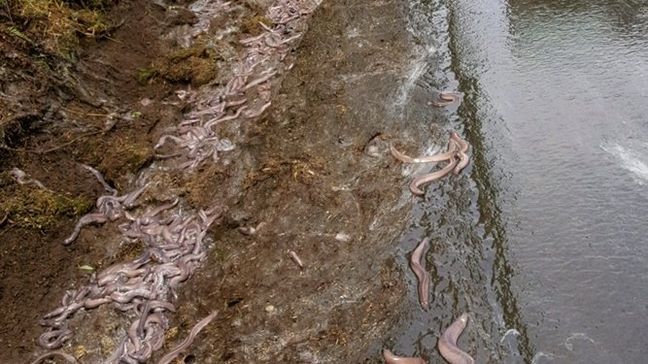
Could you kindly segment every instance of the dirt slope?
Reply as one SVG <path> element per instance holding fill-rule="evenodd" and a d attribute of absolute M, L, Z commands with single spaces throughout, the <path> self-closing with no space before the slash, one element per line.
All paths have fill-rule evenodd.
<path fill-rule="evenodd" d="M 398 317 L 405 284 L 393 258 L 394 244 L 409 210 L 409 195 L 404 195 L 399 167 L 387 153 L 388 141 L 403 128 L 392 107 L 411 43 L 401 21 L 405 7 L 399 2 L 365 2 L 333 0 L 320 4 L 298 49 L 293 53 L 294 67 L 275 88 L 271 108 L 256 123 L 234 122 L 227 128 L 239 147 L 218 165 L 202 167 L 191 176 L 170 173 L 169 177 L 190 203 L 198 208 L 219 199 L 228 209 L 212 231 L 213 247 L 204 267 L 186 285 L 180 296 L 166 348 L 180 340 L 195 322 L 214 309 L 220 313 L 194 344 L 187 358 L 202 363 L 264 363 L 375 362 L 390 323 Z M 89 274 L 79 266 L 104 267 L 136 254 L 137 246 L 114 245 L 115 226 L 87 228 L 70 248 L 61 245 L 79 215 L 91 209 L 102 188 L 76 161 L 97 167 L 116 188 L 126 188 L 134 173 L 151 163 L 154 143 L 163 128 L 176 122 L 190 105 L 165 102 L 182 86 L 220 77 L 203 61 L 208 58 L 202 51 L 165 63 L 179 46 L 160 37 L 169 27 L 192 23 L 195 19 L 185 12 L 169 13 L 149 1 L 120 2 L 108 15 L 125 21 L 105 40 L 84 42 L 77 61 L 62 82 L 33 82 L 39 75 L 17 75 L 13 83 L 3 83 L 3 96 L 12 91 L 22 99 L 5 129 L 5 144 L 2 152 L 0 185 L 3 201 L 15 201 L 14 205 L 2 204 L 7 217 L 1 224 L 0 293 L 3 321 L 0 330 L 0 362 L 24 362 L 36 348 L 40 317 L 60 300 L 65 289 L 85 283 Z M 77 333 L 68 349 L 87 363 L 96 362 L 108 349 L 100 334 L 120 321 L 108 307 L 76 317 Z M 18 186 L 8 174 L 12 167 L 20 168 L 52 190 L 45 195 L 33 186 Z M 242 13 L 253 19 L 267 3 L 256 2 Z M 287 253 L 293 250 L 305 264 L 302 271 Z M 22 217 L 39 215 L 49 217 L 37 225 Z M 240 227 L 259 227 L 254 235 L 242 234 Z M 169 66 L 190 62 L 189 71 Z M 30 206 L 21 216 L 15 206 Z M 254 34 L 255 22 L 243 31 Z"/>

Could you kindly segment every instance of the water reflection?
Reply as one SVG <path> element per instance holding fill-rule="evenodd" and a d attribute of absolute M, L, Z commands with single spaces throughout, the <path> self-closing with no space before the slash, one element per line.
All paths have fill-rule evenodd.
<path fill-rule="evenodd" d="M 450 30 L 456 45 L 456 72 L 474 98 L 474 116 L 466 115 L 467 130 L 480 126 L 484 160 L 494 160 L 494 167 L 505 165 L 510 174 L 510 179 L 491 173 L 493 182 L 504 193 L 494 196 L 508 240 L 508 257 L 516 268 L 512 286 L 528 330 L 526 336 L 538 362 L 641 362 L 647 351 L 637 334 L 645 331 L 648 292 L 643 288 L 648 281 L 648 247 L 640 243 L 647 232 L 644 216 L 648 207 L 644 183 L 648 168 L 647 92 L 648 88 L 648 22 L 645 4 L 623 1 L 610 1 L 598 4 L 584 1 L 511 1 L 507 3 L 459 1 L 451 5 L 455 27 Z"/>
<path fill-rule="evenodd" d="M 435 349 L 437 335 L 463 312 L 470 312 L 470 321 L 461 343 L 479 363 L 531 362 L 535 352 L 530 343 L 516 297 L 510 288 L 514 269 L 507 260 L 508 241 L 506 224 L 502 218 L 499 203 L 508 197 L 502 194 L 501 187 L 505 187 L 506 169 L 487 153 L 492 142 L 484 133 L 484 104 L 479 80 L 471 75 L 455 76 L 455 70 L 459 70 L 456 54 L 458 45 L 451 35 L 457 26 L 453 9 L 443 2 L 421 1 L 412 3 L 411 25 L 423 45 L 422 50 L 435 49 L 433 56 L 425 55 L 416 61 L 425 60 L 427 65 L 414 64 L 412 68 L 415 81 L 410 79 L 406 103 L 403 119 L 434 120 L 439 121 L 431 132 L 428 142 L 432 144 L 447 138 L 446 130 L 459 130 L 471 144 L 472 164 L 459 178 L 448 179 L 429 187 L 426 198 L 414 208 L 411 229 L 404 234 L 399 255 L 403 256 L 403 265 L 406 270 L 408 253 L 425 235 L 433 240 L 427 261 L 432 277 L 433 298 L 428 312 L 420 312 L 414 294 L 411 315 L 403 324 L 402 329 L 394 335 L 392 347 L 398 352 L 409 355 L 421 354 L 435 362 L 441 360 Z M 432 111 L 419 100 L 432 99 L 438 90 L 458 89 L 467 95 L 461 107 Z M 414 293 L 414 282 L 412 278 L 411 285 Z"/>
<path fill-rule="evenodd" d="M 441 129 L 459 128 L 473 146 L 471 177 L 438 185 L 414 211 L 412 227 L 403 238 L 403 255 L 423 236 L 431 236 L 434 242 L 427 266 L 433 266 L 435 299 L 429 313 L 413 314 L 398 345 L 406 352 L 423 352 L 434 358 L 432 335 L 464 310 L 470 311 L 475 322 L 464 339 L 475 351 L 479 362 L 589 363 L 642 362 L 648 351 L 643 338 L 648 322 L 648 245 L 643 243 L 648 230 L 644 216 L 648 216 L 648 6 L 647 2 L 612 0 L 603 2 L 575 1 L 458 0 L 433 2 L 412 0 L 411 28 L 421 40 L 437 50 L 417 77 L 412 95 L 421 99 L 438 89 L 457 88 L 466 94 L 461 108 L 432 115 L 441 122 Z M 407 117 L 429 112 L 412 102 L 403 109 Z M 418 346 L 408 346 L 409 339 L 418 337 Z"/>

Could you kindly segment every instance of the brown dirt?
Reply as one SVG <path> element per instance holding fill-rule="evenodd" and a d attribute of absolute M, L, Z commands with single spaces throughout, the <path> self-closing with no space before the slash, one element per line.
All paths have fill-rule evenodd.
<path fill-rule="evenodd" d="M 194 207 L 206 206 L 219 199 L 228 210 L 212 230 L 214 244 L 205 266 L 184 286 L 165 349 L 184 337 L 193 324 L 213 309 L 219 312 L 215 321 L 206 328 L 187 354 L 201 363 L 285 363 L 375 362 L 384 338 L 400 310 L 405 285 L 393 256 L 393 241 L 401 229 L 410 206 L 402 196 L 402 180 L 386 149 L 388 138 L 402 127 L 390 115 L 390 102 L 396 95 L 393 86 L 402 75 L 409 40 L 402 24 L 403 4 L 377 2 L 362 7 L 352 0 L 323 2 L 294 57 L 295 65 L 273 97 L 273 107 L 255 124 L 236 123 L 226 126 L 238 147 L 218 165 L 206 166 L 191 175 L 170 172 L 162 177 Z M 126 189 L 134 173 L 150 163 L 153 143 L 162 127 L 175 123 L 185 105 L 169 105 L 161 102 L 175 90 L 168 80 L 198 84 L 218 75 L 218 66 L 208 73 L 163 74 L 176 47 L 159 39 L 167 24 L 192 23 L 190 15 L 165 19 L 164 11 L 147 1 L 136 0 L 116 6 L 107 16 L 126 21 L 106 40 L 84 42 L 80 58 L 71 71 L 83 88 L 44 79 L 42 74 L 16 76 L 14 84 L 1 84 L 3 94 L 16 89 L 14 111 L 3 119 L 6 147 L 0 150 L 0 171 L 18 166 L 59 195 L 93 200 L 102 193 L 100 185 L 75 162 L 84 162 L 97 168 L 120 190 Z M 87 228 L 70 248 L 60 245 L 77 220 L 73 213 L 57 215 L 46 229 L 20 227 L 10 210 L 7 220 L 0 228 L 0 303 L 4 316 L 0 331 L 0 363 L 24 362 L 35 349 L 40 317 L 60 300 L 65 289 L 88 281 L 81 265 L 102 267 L 134 255 L 137 247 L 117 245 L 114 226 Z M 121 318 L 109 307 L 83 314 L 84 323 L 71 343 L 84 362 L 92 363 L 109 352 L 113 344 L 100 339 L 101 333 L 114 330 Z M 183 57 L 212 68 L 210 49 Z M 13 65 L 37 69 L 32 58 L 20 54 Z M 306 265 L 303 271 L 289 258 L 288 250 L 296 251 Z M 238 228 L 260 225 L 256 235 L 242 235 Z M 258 31 L 249 21 L 242 28 L 251 35 Z M 252 9 L 242 20 L 260 16 L 258 9 Z M 10 183 L 0 185 L 3 193 L 17 187 Z M 145 200 L 163 199 L 148 191 Z M 152 100 L 148 107 L 139 102 L 145 98 Z M 361 35 L 352 38 L 347 35 L 352 30 Z M 119 116 L 111 120 L 104 115 L 113 113 Z"/>
<path fill-rule="evenodd" d="M 220 189 L 239 183 L 244 187 L 230 199 L 230 210 L 215 235 L 216 242 L 208 263 L 187 285 L 180 299 L 179 311 L 174 322 L 183 332 L 212 309 L 220 313 L 189 353 L 201 363 L 340 363 L 377 362 L 384 338 L 401 311 L 405 283 L 393 258 L 393 242 L 402 227 L 410 205 L 398 202 L 402 192 L 399 170 L 385 149 L 390 135 L 399 131 L 398 118 L 388 117 L 396 91 L 393 87 L 403 70 L 407 38 L 399 20 L 404 8 L 391 2 L 357 7 L 354 2 L 332 1 L 323 4 L 314 17 L 296 55 L 295 67 L 286 78 L 267 117 L 257 124 L 242 128 L 247 134 L 245 147 L 233 159 L 249 166 L 240 182 L 228 179 Z M 245 236 L 234 228 L 241 226 L 255 226 L 264 223 L 254 236 Z M 287 250 L 295 250 L 306 266 L 302 272 L 290 258 Z M 350 40 L 346 33 L 354 27 L 362 35 Z M 349 241 L 335 240 L 338 233 L 349 234 Z M 363 47 L 362 42 L 385 45 L 379 48 Z"/>
<path fill-rule="evenodd" d="M 45 310 L 61 299 L 64 291 L 87 280 L 87 273 L 78 268 L 83 265 L 99 267 L 124 257 L 107 255 L 108 244 L 102 241 L 111 239 L 113 229 L 88 228 L 69 248 L 60 243 L 71 231 L 79 215 L 86 212 L 87 208 L 70 213 L 52 214 L 52 207 L 47 210 L 34 208 L 42 191 L 32 186 L 18 187 L 6 173 L 12 167 L 20 168 L 52 190 L 51 196 L 63 209 L 67 200 L 80 199 L 87 202 L 90 208 L 104 191 L 94 177 L 78 166 L 77 162 L 89 164 L 101 171 L 109 182 L 120 188 L 125 187 L 130 176 L 147 163 L 152 154 L 149 132 L 157 123 L 170 121 L 179 115 L 178 107 L 169 107 L 156 102 L 172 91 L 172 86 L 161 82 L 141 85 L 136 81 L 137 69 L 148 65 L 165 50 L 159 39 L 161 26 L 154 18 L 163 18 L 163 11 L 146 1 L 122 2 L 107 15 L 114 19 L 124 19 L 124 24 L 105 40 L 82 39 L 78 63 L 69 63 L 52 56 L 43 59 L 28 53 L 12 39 L 6 37 L 1 41 L 8 67 L 2 70 L 8 77 L 0 84 L 5 108 L 1 120 L 5 146 L 0 151 L 0 170 L 5 171 L 0 196 L 25 199 L 21 206 L 29 208 L 35 222 L 48 221 L 44 226 L 25 225 L 19 210 L 6 204 L 0 204 L 0 215 L 8 215 L 1 227 L 2 254 L 0 258 L 0 305 L 3 315 L 0 331 L 0 363 L 23 363 L 35 349 L 35 341 L 42 331 L 38 323 Z M 139 101 L 145 97 L 154 101 L 145 108 Z M 71 77 L 61 76 L 68 71 Z"/>

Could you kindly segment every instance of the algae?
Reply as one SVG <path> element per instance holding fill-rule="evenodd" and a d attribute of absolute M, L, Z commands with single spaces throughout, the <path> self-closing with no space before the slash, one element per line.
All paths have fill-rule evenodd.
<path fill-rule="evenodd" d="M 139 84 L 144 85 L 159 74 L 158 70 L 152 67 L 145 67 L 141 68 L 138 68 L 136 78 Z"/>

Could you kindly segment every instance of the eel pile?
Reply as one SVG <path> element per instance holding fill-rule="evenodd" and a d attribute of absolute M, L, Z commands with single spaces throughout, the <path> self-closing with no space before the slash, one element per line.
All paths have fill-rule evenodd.
<path fill-rule="evenodd" d="M 423 195 L 424 191 L 420 189 L 421 185 L 429 183 L 438 180 L 451 173 L 457 175 L 468 165 L 469 161 L 467 153 L 469 147 L 468 143 L 461 138 L 456 132 L 452 131 L 448 143 L 447 151 L 436 155 L 413 158 L 406 155 L 398 150 L 392 145 L 390 145 L 391 154 L 397 159 L 404 163 L 429 163 L 448 162 L 445 166 L 437 171 L 419 176 L 414 178 L 409 186 L 412 193 L 419 196 Z"/>
<path fill-rule="evenodd" d="M 146 363 L 163 345 L 169 324 L 167 315 L 175 310 L 174 302 L 179 288 L 205 260 L 210 242 L 206 232 L 222 212 L 218 205 L 196 211 L 189 209 L 178 196 L 150 208 L 138 207 L 137 199 L 149 188 L 150 177 L 163 162 L 166 169 L 192 170 L 208 161 L 216 162 L 220 154 L 236 148 L 230 140 L 220 137 L 213 127 L 229 120 L 258 118 L 270 105 L 272 81 L 290 67 L 283 63 L 291 48 L 290 44 L 302 36 L 297 31 L 320 3 L 292 0 L 278 0 L 267 9 L 266 18 L 273 22 L 271 27 L 261 23 L 264 30 L 260 35 L 239 41 L 244 47 L 233 67 L 234 77 L 223 87 L 217 84 L 204 86 L 197 90 L 182 90 L 175 93 L 179 98 L 188 100 L 194 107 L 178 125 L 165 131 L 155 146 L 156 151 L 165 149 L 165 154 L 157 154 L 159 161 L 147 170 L 142 171 L 134 184 L 135 189 L 118 197 L 118 191 L 108 185 L 99 172 L 88 166 L 82 166 L 93 174 L 104 187 L 107 193 L 97 199 L 96 210 L 80 218 L 72 233 L 62 244 L 68 245 L 74 243 L 84 225 L 118 222 L 122 241 L 139 242 L 143 245 L 143 253 L 131 261 L 117 264 L 95 273 L 87 284 L 77 289 L 66 291 L 57 308 L 44 315 L 41 323 L 46 329 L 37 342 L 49 351 L 34 359 L 33 364 L 39 363 L 48 358 L 59 357 L 75 364 L 76 358 L 55 349 L 61 348 L 73 335 L 69 321 L 78 312 L 109 304 L 133 319 L 128 328 L 124 329 L 118 345 L 110 357 L 101 361 L 107 363 Z M 214 319 L 217 312 L 213 312 L 195 325 L 186 339 L 161 359 L 160 363 L 169 363 L 189 346 L 199 332 Z M 201 16 L 212 17 L 217 13 L 223 14 L 233 10 L 231 2 L 216 0 L 208 3 L 198 1 L 193 5 L 205 7 L 192 10 Z M 15 171 L 15 178 L 21 183 L 38 183 L 26 180 L 21 171 Z"/>

